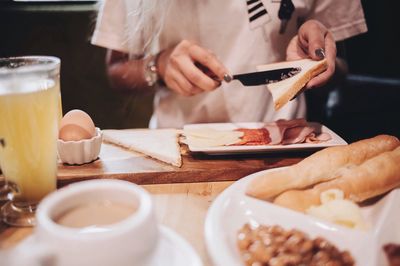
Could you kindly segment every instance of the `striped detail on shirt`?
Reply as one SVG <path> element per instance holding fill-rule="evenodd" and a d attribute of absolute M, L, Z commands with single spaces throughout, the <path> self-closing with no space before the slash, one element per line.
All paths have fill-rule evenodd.
<path fill-rule="evenodd" d="M 247 5 L 247 8 L 249 16 L 249 20 L 251 29 L 253 29 L 265 24 L 270 21 L 270 18 L 268 13 L 264 5 L 261 0 L 248 0 L 246 1 Z"/>

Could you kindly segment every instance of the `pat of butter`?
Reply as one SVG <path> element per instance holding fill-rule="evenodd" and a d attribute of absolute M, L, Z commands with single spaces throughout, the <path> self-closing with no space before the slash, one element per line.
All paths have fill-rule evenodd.
<path fill-rule="evenodd" d="M 356 229 L 366 230 L 367 228 L 366 224 L 363 218 L 360 207 L 352 201 L 344 199 L 344 195 L 343 191 L 335 189 L 324 191 L 320 196 L 320 199 L 322 203 L 320 206 L 313 206 L 306 210 L 306 213 L 313 216 L 335 223 L 352 228 L 358 228 Z"/>

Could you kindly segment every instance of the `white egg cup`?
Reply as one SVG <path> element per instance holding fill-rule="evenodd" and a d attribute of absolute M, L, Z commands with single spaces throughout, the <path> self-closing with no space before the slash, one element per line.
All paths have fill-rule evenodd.
<path fill-rule="evenodd" d="M 82 164 L 89 163 L 97 159 L 101 149 L 102 139 L 102 133 L 100 129 L 96 127 L 96 134 L 94 138 L 75 141 L 65 141 L 58 139 L 57 143 L 58 155 L 59 159 L 64 163 L 74 165 L 78 165 Z"/>

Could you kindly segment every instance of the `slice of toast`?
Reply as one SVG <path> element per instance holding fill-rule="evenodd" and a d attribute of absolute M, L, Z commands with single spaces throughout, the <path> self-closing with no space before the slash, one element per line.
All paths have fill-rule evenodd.
<path fill-rule="evenodd" d="M 179 142 L 178 144 L 179 131 L 175 129 L 127 129 L 123 130 L 102 130 L 104 142 L 115 144 L 151 157 L 163 162 L 179 167 L 181 167 L 182 163 Z"/>
<path fill-rule="evenodd" d="M 297 67 L 302 68 L 300 72 L 293 76 L 278 82 L 269 84 L 267 86 L 268 90 L 271 92 L 275 107 L 275 111 L 279 109 L 292 99 L 311 79 L 321 73 L 327 69 L 327 59 L 316 61 L 309 59 L 301 59 L 303 60 L 288 61 L 275 63 L 264 65 L 257 66 L 257 71 L 263 71 L 291 67 Z"/>

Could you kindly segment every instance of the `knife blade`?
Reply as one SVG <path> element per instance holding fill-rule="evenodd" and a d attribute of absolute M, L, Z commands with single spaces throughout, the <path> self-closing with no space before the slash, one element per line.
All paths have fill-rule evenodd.
<path fill-rule="evenodd" d="M 229 82 L 235 79 L 239 80 L 244 86 L 254 86 L 261 85 L 278 82 L 293 76 L 297 74 L 302 70 L 298 67 L 291 67 L 287 68 L 277 69 L 272 70 L 252 72 L 233 75 L 234 76 L 226 75 L 224 77 L 225 82 Z"/>

